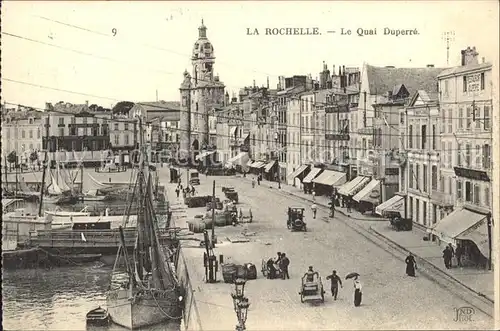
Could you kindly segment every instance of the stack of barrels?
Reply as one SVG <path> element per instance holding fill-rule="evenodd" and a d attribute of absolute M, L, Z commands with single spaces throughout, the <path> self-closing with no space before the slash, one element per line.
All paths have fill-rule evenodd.
<path fill-rule="evenodd" d="M 207 226 L 203 218 L 203 215 L 198 215 L 192 220 L 187 221 L 189 230 L 190 231 L 194 233 L 203 233 L 204 230 L 207 229 Z"/>

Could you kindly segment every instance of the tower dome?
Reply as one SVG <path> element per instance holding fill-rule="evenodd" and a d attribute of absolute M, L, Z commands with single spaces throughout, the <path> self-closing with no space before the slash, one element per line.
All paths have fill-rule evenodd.
<path fill-rule="evenodd" d="M 193 59 L 197 59 L 212 58 L 214 57 L 214 51 L 213 47 L 211 43 L 208 39 L 206 33 L 207 28 L 204 24 L 203 19 L 201 25 L 198 29 L 199 31 L 199 35 L 198 39 L 195 43 L 193 49 Z"/>

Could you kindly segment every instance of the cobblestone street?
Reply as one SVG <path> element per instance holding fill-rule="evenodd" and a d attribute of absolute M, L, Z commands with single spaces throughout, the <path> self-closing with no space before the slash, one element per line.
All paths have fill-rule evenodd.
<path fill-rule="evenodd" d="M 277 251 L 285 252 L 290 259 L 290 280 L 266 280 L 260 273 L 257 280 L 248 282 L 245 292 L 251 303 L 247 325 L 249 329 L 261 330 L 278 329 L 484 329 L 492 329 L 494 320 L 477 310 L 472 322 L 464 323 L 454 322 L 456 308 L 469 305 L 464 301 L 418 273 L 416 278 L 406 277 L 404 263 L 351 229 L 337 218 L 344 217 L 337 214 L 335 219 L 328 219 L 326 212 L 319 209 L 317 219 L 313 220 L 310 210 L 310 203 L 285 196 L 263 185 L 252 188 L 249 182 L 240 178 L 228 177 L 206 177 L 202 174 L 201 185 L 196 187 L 198 194 L 211 194 L 212 180 L 216 180 L 216 195 L 222 199 L 221 186 L 233 186 L 239 192 L 240 202 L 238 206 L 245 213 L 251 206 L 254 222 L 245 226 L 249 232 L 255 232 L 248 243 L 229 243 L 226 237 L 233 237 L 243 230 L 243 226 L 216 228 L 216 233 L 221 243 L 215 249 L 216 255 L 223 254 L 226 261 L 233 261 L 241 263 L 252 262 L 260 271 L 261 261 L 275 255 Z M 233 329 L 236 321 L 230 296 L 231 286 L 227 284 L 205 284 L 202 260 L 203 249 L 184 247 L 184 255 L 188 263 L 204 330 Z M 301 277 L 310 264 L 322 275 L 327 295 L 330 289 L 324 278 L 335 268 L 343 279 L 348 272 L 360 272 L 363 285 L 363 302 L 361 307 L 354 307 L 352 281 L 344 281 L 344 287 L 340 292 L 338 300 L 334 302 L 328 295 L 324 304 L 315 306 L 300 302 L 299 291 Z M 286 210 L 288 206 L 305 207 L 309 232 L 290 232 L 286 227 Z M 187 209 L 187 219 L 205 212 L 203 208 Z M 174 184 L 168 184 L 169 199 L 175 202 Z M 168 170 L 160 170 L 163 183 L 168 180 Z M 412 316 L 412 324 L 408 324 L 407 316 Z"/>

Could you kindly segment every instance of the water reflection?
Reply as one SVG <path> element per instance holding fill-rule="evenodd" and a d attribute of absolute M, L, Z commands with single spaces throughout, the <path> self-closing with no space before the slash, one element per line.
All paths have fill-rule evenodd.
<path fill-rule="evenodd" d="M 96 263 L 84 266 L 61 268 L 47 270 L 43 269 L 29 269 L 13 271 L 7 270 L 3 272 L 3 328 L 13 330 L 86 330 L 85 316 L 88 311 L 100 305 L 106 307 L 105 294 L 109 285 L 111 268 L 100 263 Z M 144 329 L 149 331 L 156 330 L 174 331 L 179 329 L 178 323 L 171 323 L 164 325 L 160 325 Z M 108 328 L 100 328 L 94 327 L 87 329 L 92 331 L 105 330 L 125 330 L 119 326 L 113 325 Z"/>

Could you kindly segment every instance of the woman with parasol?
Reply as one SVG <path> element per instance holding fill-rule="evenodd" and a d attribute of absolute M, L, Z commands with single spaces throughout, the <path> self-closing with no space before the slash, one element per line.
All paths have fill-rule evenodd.
<path fill-rule="evenodd" d="M 355 272 L 354 272 L 347 275 L 346 278 L 347 279 L 353 278 L 353 283 L 355 291 L 354 292 L 354 304 L 356 307 L 360 306 L 362 298 L 362 287 L 361 283 L 358 278 L 359 274 Z"/>

